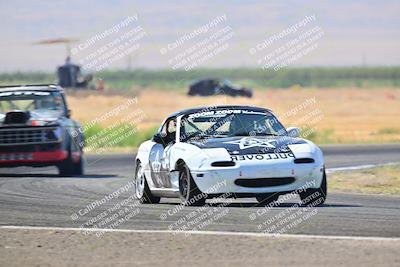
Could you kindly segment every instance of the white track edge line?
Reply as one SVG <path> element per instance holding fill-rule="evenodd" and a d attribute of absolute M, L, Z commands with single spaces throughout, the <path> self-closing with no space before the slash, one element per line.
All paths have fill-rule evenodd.
<path fill-rule="evenodd" d="M 387 166 L 400 164 L 398 163 L 400 162 L 388 162 L 390 163 L 372 164 L 360 165 L 344 167 L 328 168 L 326 169 L 327 173 L 329 173 L 341 171 L 347 171 L 356 170 L 367 169 L 377 167 Z"/>
<path fill-rule="evenodd" d="M 162 230 L 146 230 L 124 229 L 96 229 L 92 228 L 54 227 L 28 226 L 15 226 L 10 225 L 6 226 L 0 226 L 0 229 L 21 230 L 41 230 L 64 231 L 76 231 L 99 232 L 141 233 L 158 233 L 165 234 L 206 235 L 242 236 L 257 237 L 283 238 L 316 239 L 325 239 L 344 240 L 377 241 L 400 241 L 400 238 L 390 237 L 374 237 L 352 236 L 343 236 L 321 235 L 290 234 L 257 233 L 247 232 L 239 232 L 217 231 L 184 231 Z"/>

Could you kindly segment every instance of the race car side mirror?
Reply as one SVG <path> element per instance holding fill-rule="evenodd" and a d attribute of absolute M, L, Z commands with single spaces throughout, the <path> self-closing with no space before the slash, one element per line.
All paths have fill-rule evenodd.
<path fill-rule="evenodd" d="M 66 115 L 67 118 L 70 118 L 71 116 L 72 111 L 69 109 L 68 108 Z"/>
<path fill-rule="evenodd" d="M 163 144 L 163 141 L 159 133 L 158 133 L 154 135 L 152 139 L 155 143 L 162 144 Z"/>
<path fill-rule="evenodd" d="M 293 137 L 299 137 L 300 135 L 300 129 L 296 127 L 288 127 L 286 130 L 288 134 L 288 136 Z"/>

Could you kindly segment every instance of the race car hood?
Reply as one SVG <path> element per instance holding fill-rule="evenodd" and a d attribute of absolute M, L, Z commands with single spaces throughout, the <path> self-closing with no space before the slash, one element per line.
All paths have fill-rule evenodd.
<path fill-rule="evenodd" d="M 281 153 L 286 153 L 291 152 L 289 146 L 300 144 L 308 145 L 303 139 L 286 136 L 268 136 L 266 137 L 236 137 L 218 138 L 199 140 L 190 142 L 190 144 L 194 145 L 202 149 L 219 148 L 225 148 L 230 155 L 237 155 L 258 154 Z"/>

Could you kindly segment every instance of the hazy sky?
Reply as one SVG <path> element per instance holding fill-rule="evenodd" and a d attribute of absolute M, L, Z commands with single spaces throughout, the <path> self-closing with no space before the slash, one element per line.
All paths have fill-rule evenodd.
<path fill-rule="evenodd" d="M 55 66 L 63 62 L 66 54 L 64 45 L 35 45 L 31 43 L 45 39 L 65 37 L 80 39 L 73 46 L 77 46 L 86 40 L 112 27 L 128 16 L 138 16 L 138 20 L 132 23 L 131 27 L 141 26 L 147 35 L 139 41 L 141 47 L 129 57 L 124 57 L 111 63 L 107 68 L 125 68 L 129 65 L 133 67 L 156 68 L 170 68 L 168 61 L 172 55 L 161 55 L 160 50 L 186 34 L 190 33 L 219 16 L 226 15 L 226 20 L 223 24 L 230 27 L 235 34 L 228 42 L 228 48 L 205 62 L 204 67 L 257 67 L 257 56 L 250 55 L 249 50 L 269 37 L 276 34 L 309 16 L 315 15 L 316 20 L 306 27 L 319 26 L 325 34 L 318 41 L 318 47 L 293 63 L 294 66 L 348 66 L 365 64 L 370 65 L 400 65 L 400 1 L 254 1 L 128 1 L 116 0 L 79 1 L 75 0 L 61 1 L 0 0 L 1 33 L 0 48 L 0 71 L 29 70 L 40 70 L 53 71 Z M 201 40 L 205 35 L 190 39 L 181 49 L 188 48 Z M 300 34 L 300 31 L 282 40 L 282 44 Z"/>

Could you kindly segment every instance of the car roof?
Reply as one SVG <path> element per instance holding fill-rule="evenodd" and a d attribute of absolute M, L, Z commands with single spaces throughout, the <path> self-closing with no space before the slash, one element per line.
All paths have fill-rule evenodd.
<path fill-rule="evenodd" d="M 57 85 L 51 84 L 33 84 L 31 85 L 1 85 L 0 88 L 0 92 L 17 91 L 24 91 L 28 90 L 33 91 L 54 91 L 63 92 L 63 88 Z"/>
<path fill-rule="evenodd" d="M 272 113 L 272 111 L 268 109 L 264 108 L 251 106 L 233 105 L 219 105 L 217 106 L 209 106 L 186 109 L 179 111 L 176 112 L 170 115 L 168 118 L 177 117 L 183 115 L 201 112 L 210 111 L 221 109 L 245 109 L 258 112 L 267 112 Z"/>

